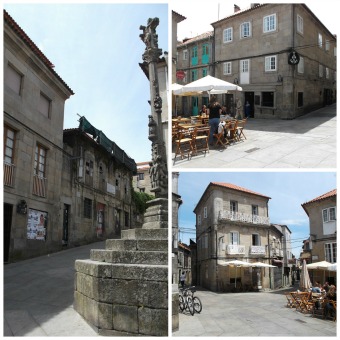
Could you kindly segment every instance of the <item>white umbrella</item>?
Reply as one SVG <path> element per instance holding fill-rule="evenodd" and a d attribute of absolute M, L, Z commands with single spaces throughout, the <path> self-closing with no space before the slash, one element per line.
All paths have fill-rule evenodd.
<path fill-rule="evenodd" d="M 223 266 L 235 266 L 236 268 L 235 286 L 236 288 L 237 271 L 237 267 L 250 267 L 251 265 L 252 264 L 244 261 L 236 260 L 230 260 L 232 261 L 228 261 L 220 263 Z"/>
<path fill-rule="evenodd" d="M 334 263 L 330 265 L 327 270 L 332 271 L 337 271 L 337 263 Z"/>
<path fill-rule="evenodd" d="M 209 95 L 212 93 L 226 93 L 229 91 L 242 91 L 241 87 L 235 84 L 227 82 L 217 78 L 208 75 L 184 86 L 180 89 L 172 91 L 176 95 L 188 95 L 199 94 L 205 91 L 209 93 Z"/>
<path fill-rule="evenodd" d="M 257 267 L 271 268 L 278 267 L 276 266 L 260 262 L 254 262 L 256 263 L 251 263 L 252 266 Z"/>
<path fill-rule="evenodd" d="M 323 270 L 324 272 L 324 276 L 323 280 L 325 283 L 325 272 L 326 270 L 331 271 L 336 271 L 336 264 L 333 264 L 327 261 L 319 261 L 321 262 L 317 262 L 309 264 L 305 267 L 310 270 Z"/>
<path fill-rule="evenodd" d="M 332 263 L 325 261 L 319 261 L 321 262 L 317 262 L 309 264 L 306 265 L 307 269 L 320 269 L 327 270 L 332 264 Z"/>
<path fill-rule="evenodd" d="M 301 290 L 305 291 L 309 290 L 312 286 L 312 285 L 308 272 L 305 259 L 303 261 L 300 277 L 300 286 Z"/>

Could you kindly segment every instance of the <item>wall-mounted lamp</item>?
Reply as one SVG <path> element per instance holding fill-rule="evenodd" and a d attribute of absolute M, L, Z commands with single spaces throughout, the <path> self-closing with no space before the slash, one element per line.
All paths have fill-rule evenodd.
<path fill-rule="evenodd" d="M 239 83 L 238 78 L 234 78 L 234 84 L 238 84 Z"/>
<path fill-rule="evenodd" d="M 278 75 L 277 83 L 278 82 L 283 82 L 283 77 L 280 75 Z"/>

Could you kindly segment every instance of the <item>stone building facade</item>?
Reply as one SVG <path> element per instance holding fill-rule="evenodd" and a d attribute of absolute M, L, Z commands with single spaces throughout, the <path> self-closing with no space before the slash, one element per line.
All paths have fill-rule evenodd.
<path fill-rule="evenodd" d="M 283 274 L 283 251 L 282 238 L 283 234 L 281 230 L 270 224 L 268 207 L 269 197 L 232 184 L 211 182 L 206 189 L 194 210 L 196 216 L 197 268 L 197 284 L 213 291 L 230 291 L 237 287 L 243 289 L 276 288 L 284 285 Z M 224 262 L 237 259 L 251 263 L 260 262 L 277 266 L 277 268 L 266 268 L 258 269 L 250 267 L 238 268 L 223 266 Z"/>
<path fill-rule="evenodd" d="M 185 76 L 183 79 L 177 79 L 178 84 L 184 85 L 213 73 L 213 50 L 214 32 L 210 31 L 202 34 L 190 39 L 185 39 L 177 45 L 177 69 L 184 70 Z M 189 116 L 198 114 L 203 105 L 208 105 L 209 99 L 207 93 L 200 96 L 185 96 L 177 98 L 178 108 L 177 115 Z"/>
<path fill-rule="evenodd" d="M 337 227 L 336 222 L 337 206 L 336 204 L 337 190 L 335 189 L 302 204 L 302 207 L 308 216 L 309 217 L 310 233 L 310 238 L 308 241 L 308 248 L 306 245 L 306 251 L 309 255 L 310 263 L 322 261 L 326 261 L 332 263 L 337 263 Z M 323 271 L 313 271 L 314 276 L 314 280 L 324 281 L 324 275 Z M 328 272 L 329 276 L 328 281 L 334 282 L 334 272 Z"/>
<path fill-rule="evenodd" d="M 251 116 L 257 118 L 268 118 L 293 119 L 306 113 L 332 103 L 336 101 L 336 36 L 330 32 L 311 10 L 304 4 L 252 4 L 250 8 L 242 10 L 236 6 L 233 14 L 216 22 L 212 23 L 214 30 L 214 39 L 210 75 L 237 84 L 243 88 L 242 92 L 238 94 L 219 95 L 219 101 L 226 106 L 230 113 L 234 110 L 235 97 L 239 96 L 244 104 L 248 101 L 251 107 Z M 194 47 L 187 53 L 192 55 Z M 182 49 L 183 42 L 178 46 Z M 188 82 L 193 81 L 189 77 Z"/>
<path fill-rule="evenodd" d="M 192 285 L 192 264 L 191 251 L 190 247 L 186 244 L 179 242 L 178 245 L 178 273 L 179 277 L 184 272 L 186 276 L 185 283 L 185 285 L 189 286 Z"/>
<path fill-rule="evenodd" d="M 150 172 L 149 174 L 150 168 L 150 162 L 138 162 L 137 164 L 136 162 L 137 170 L 137 174 L 133 176 L 133 180 L 132 184 L 135 191 L 138 192 L 142 192 L 146 193 L 150 195 L 154 195 L 151 191 L 151 187 Z"/>
<path fill-rule="evenodd" d="M 63 165 L 63 126 L 65 101 L 74 93 L 55 71 L 53 65 L 8 13 L 4 10 L 4 178 L 4 259 L 6 263 L 44 254 L 61 249 L 63 237 L 63 205 L 60 200 Z"/>
<path fill-rule="evenodd" d="M 132 200 L 132 176 L 136 171 L 136 165 L 133 159 L 129 158 L 115 143 L 110 141 L 105 135 L 97 130 L 82 116 L 78 129 L 64 129 L 63 143 L 65 152 L 63 162 L 61 198 L 64 212 L 63 231 L 63 243 L 71 246 L 85 244 L 107 238 L 120 238 L 122 230 L 126 230 L 135 225 L 134 211 Z"/>

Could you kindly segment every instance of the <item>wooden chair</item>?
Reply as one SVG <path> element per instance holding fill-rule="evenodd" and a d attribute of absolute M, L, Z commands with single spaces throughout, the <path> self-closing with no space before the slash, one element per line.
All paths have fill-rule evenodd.
<path fill-rule="evenodd" d="M 315 304 L 312 300 L 312 292 L 308 292 L 306 293 L 302 293 L 301 297 L 300 310 L 303 313 L 313 313 L 313 311 Z"/>
<path fill-rule="evenodd" d="M 247 139 L 244 133 L 244 129 L 247 122 L 247 119 L 241 119 L 243 120 L 239 120 L 237 125 L 236 132 L 237 133 L 237 137 L 239 141 L 244 137 L 244 139 Z"/>
<path fill-rule="evenodd" d="M 178 154 L 179 155 L 180 155 L 182 160 L 185 154 L 188 158 L 188 160 L 190 159 L 190 155 L 194 152 L 192 135 L 191 131 L 185 130 L 179 130 L 178 135 L 178 139 L 175 140 L 176 148 L 174 160 L 174 165 Z"/>
<path fill-rule="evenodd" d="M 225 137 L 226 129 L 226 125 L 225 125 L 221 132 L 214 133 L 213 135 L 216 139 L 215 147 L 216 146 L 221 145 L 225 148 L 228 143 L 227 139 Z"/>
<path fill-rule="evenodd" d="M 204 127 L 196 127 L 192 136 L 194 153 L 197 155 L 198 152 L 204 152 L 205 155 L 207 151 L 208 153 L 209 151 L 209 142 L 210 128 L 211 127 L 208 126 Z"/>
<path fill-rule="evenodd" d="M 233 141 L 234 143 L 239 140 L 238 139 L 237 132 L 238 120 L 232 120 L 229 122 L 228 129 L 227 127 L 228 131 L 227 139 L 228 137 L 228 142 Z"/>
<path fill-rule="evenodd" d="M 285 293 L 285 296 L 287 300 L 287 307 L 291 308 L 295 308 L 295 303 L 290 293 Z"/>
<path fill-rule="evenodd" d="M 174 142 L 177 138 L 178 140 L 179 124 L 178 122 L 177 122 L 173 122 L 172 125 L 172 142 Z"/>

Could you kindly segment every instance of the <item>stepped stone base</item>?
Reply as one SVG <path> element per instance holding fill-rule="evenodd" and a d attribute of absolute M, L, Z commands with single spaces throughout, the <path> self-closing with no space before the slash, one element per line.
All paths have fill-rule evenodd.
<path fill-rule="evenodd" d="M 74 308 L 100 335 L 120 336 L 124 335 L 131 336 L 168 336 L 168 228 L 144 228 L 122 231 L 122 239 L 106 240 L 105 250 L 99 249 L 91 250 L 90 259 L 86 260 L 76 260 L 75 265 L 75 279 Z M 157 201 L 157 205 L 151 204 L 152 215 L 156 210 L 161 214 L 168 213 L 163 208 L 164 202 Z M 161 216 L 153 222 L 159 226 L 159 221 L 165 221 L 164 216 Z"/>

